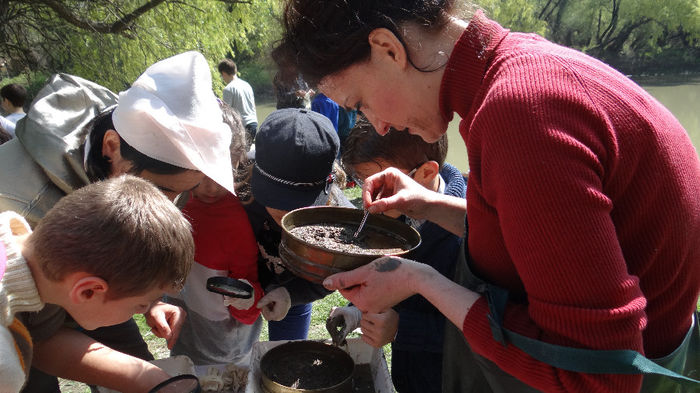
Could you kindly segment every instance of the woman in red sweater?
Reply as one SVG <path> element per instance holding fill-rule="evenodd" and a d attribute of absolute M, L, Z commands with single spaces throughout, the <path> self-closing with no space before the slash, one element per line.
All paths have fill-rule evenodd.
<path fill-rule="evenodd" d="M 393 128 L 416 134 L 431 143 L 444 133 L 455 112 L 461 117 L 460 131 L 467 147 L 470 170 L 466 206 L 424 191 L 399 171 L 388 170 L 367 179 L 363 192 L 364 204 L 374 213 L 396 208 L 417 219 L 427 218 L 460 235 L 465 233 L 465 213 L 469 230 L 465 249 L 471 276 L 510 291 L 502 326 L 521 335 L 561 346 L 590 349 L 630 349 L 655 359 L 667 356 L 683 343 L 693 324 L 700 283 L 700 159 L 685 130 L 667 109 L 625 76 L 595 59 L 532 34 L 511 33 L 478 11 L 467 20 L 458 19 L 455 1 L 341 1 L 290 0 L 285 10 L 285 36 L 272 54 L 284 72 L 300 72 L 307 81 L 346 109 L 360 109 L 381 135 Z M 351 272 L 331 276 L 324 283 L 328 289 L 337 289 L 363 311 L 380 312 L 416 292 L 429 300 L 461 330 L 491 391 L 604 392 L 638 392 L 643 383 L 642 375 L 591 374 L 566 371 L 537 360 L 512 345 L 502 345 L 492 335 L 487 301 L 479 285 L 459 286 L 428 267 L 405 259 L 385 258 Z M 645 377 L 645 389 L 650 389 L 651 378 Z M 381 188 L 382 199 L 371 201 Z"/>

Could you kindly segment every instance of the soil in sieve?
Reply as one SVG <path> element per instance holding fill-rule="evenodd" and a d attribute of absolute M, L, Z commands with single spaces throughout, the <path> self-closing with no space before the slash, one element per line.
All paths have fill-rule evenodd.
<path fill-rule="evenodd" d="M 357 229 L 357 225 L 321 223 L 323 224 L 306 225 L 292 228 L 290 232 L 296 237 L 307 242 L 326 249 L 333 251 L 345 252 L 353 254 L 370 255 L 391 255 L 406 251 L 407 241 L 399 236 L 392 233 L 368 226 L 364 227 L 358 238 L 354 239 L 353 234 Z"/>
<path fill-rule="evenodd" d="M 292 356 L 280 357 L 277 361 L 270 363 L 268 369 L 264 371 L 268 378 L 282 385 L 295 389 L 320 389 L 334 386 L 342 382 L 351 376 L 351 370 L 331 358 L 325 358 L 317 353 L 309 352 L 298 352 Z"/>

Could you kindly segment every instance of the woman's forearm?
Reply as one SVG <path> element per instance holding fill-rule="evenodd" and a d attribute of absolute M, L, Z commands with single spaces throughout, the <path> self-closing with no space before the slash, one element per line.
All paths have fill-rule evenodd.
<path fill-rule="evenodd" d="M 433 198 L 428 204 L 426 216 L 428 220 L 440 226 L 446 230 L 458 236 L 465 237 L 466 199 L 453 196 L 436 193 L 432 193 Z"/>
<path fill-rule="evenodd" d="M 413 277 L 412 284 L 416 292 L 421 295 L 440 311 L 441 313 L 461 330 L 466 316 L 474 303 L 479 299 L 480 295 L 466 288 L 461 286 L 442 275 L 433 268 L 427 265 L 422 264 L 415 267 L 420 270 Z"/>

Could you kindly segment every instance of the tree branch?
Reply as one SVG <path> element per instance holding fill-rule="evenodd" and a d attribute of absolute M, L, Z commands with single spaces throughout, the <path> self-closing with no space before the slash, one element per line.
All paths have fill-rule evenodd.
<path fill-rule="evenodd" d="M 80 28 L 101 33 L 116 34 L 123 34 L 137 18 L 166 1 L 167 0 L 150 0 L 141 6 L 129 13 L 124 15 L 119 19 L 111 23 L 95 22 L 86 20 L 75 14 L 60 1 L 54 0 L 37 0 L 36 3 L 43 4 L 53 10 L 60 17 L 69 23 Z"/>

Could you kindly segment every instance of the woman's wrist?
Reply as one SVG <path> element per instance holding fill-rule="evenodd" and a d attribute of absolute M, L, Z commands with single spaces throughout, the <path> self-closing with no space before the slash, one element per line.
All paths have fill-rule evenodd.
<path fill-rule="evenodd" d="M 411 261 L 407 267 L 408 273 L 407 282 L 412 294 L 418 294 L 424 296 L 425 291 L 427 286 L 431 285 L 431 281 L 433 280 L 435 274 L 439 273 L 429 265 Z"/>

